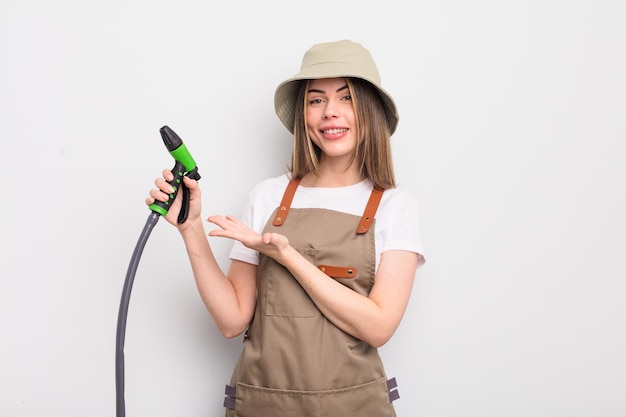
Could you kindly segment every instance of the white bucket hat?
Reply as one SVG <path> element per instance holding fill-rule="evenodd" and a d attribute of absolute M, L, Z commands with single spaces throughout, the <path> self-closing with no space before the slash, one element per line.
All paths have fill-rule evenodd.
<path fill-rule="evenodd" d="M 362 79 L 370 83 L 377 89 L 384 104 L 387 119 L 391 135 L 395 132 L 399 118 L 394 100 L 380 85 L 380 76 L 375 63 L 369 51 L 360 44 L 349 40 L 342 40 L 334 42 L 322 43 L 314 45 L 305 53 L 302 62 L 300 72 L 280 84 L 275 91 L 274 103 L 277 116 L 288 130 L 293 133 L 294 127 L 296 91 L 299 80 L 352 77 Z"/>

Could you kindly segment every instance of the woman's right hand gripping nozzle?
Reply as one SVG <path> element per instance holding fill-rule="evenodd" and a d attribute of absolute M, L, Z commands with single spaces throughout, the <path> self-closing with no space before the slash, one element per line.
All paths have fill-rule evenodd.
<path fill-rule="evenodd" d="M 154 181 L 156 188 L 150 190 L 149 195 L 144 202 L 155 212 L 162 215 L 168 222 L 180 228 L 187 224 L 189 220 L 198 220 L 201 212 L 201 194 L 197 180 L 193 179 L 181 174 L 177 177 L 169 168 L 162 171 L 162 177 L 157 177 Z"/>

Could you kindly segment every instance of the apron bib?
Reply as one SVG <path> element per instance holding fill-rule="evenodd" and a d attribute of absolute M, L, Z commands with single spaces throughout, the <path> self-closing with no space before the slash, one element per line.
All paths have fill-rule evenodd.
<path fill-rule="evenodd" d="M 398 397 L 394 380 L 388 381 L 376 348 L 342 331 L 323 316 L 305 291 L 287 269 L 271 258 L 261 254 L 259 259 L 257 303 L 254 316 L 245 335 L 245 345 L 226 390 L 226 417 L 394 417 L 395 413 L 391 402 Z M 360 294 L 367 296 L 374 282 L 375 264 L 374 216 L 383 191 L 374 189 L 362 217 L 326 209 L 311 208 L 291 209 L 290 205 L 300 180 L 291 180 L 280 204 L 263 231 L 284 234 L 298 252 L 325 273 Z"/>

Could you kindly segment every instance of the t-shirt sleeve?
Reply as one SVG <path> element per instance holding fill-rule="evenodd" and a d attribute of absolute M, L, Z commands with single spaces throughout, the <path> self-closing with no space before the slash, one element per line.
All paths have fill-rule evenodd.
<path fill-rule="evenodd" d="M 421 214 L 419 204 L 417 200 L 412 194 L 405 192 L 399 192 L 394 194 L 389 205 L 389 210 L 386 214 L 386 221 L 388 222 L 383 240 L 383 246 L 380 253 L 391 250 L 403 250 L 415 252 L 419 255 L 418 267 L 425 263 L 424 250 L 421 227 Z"/>

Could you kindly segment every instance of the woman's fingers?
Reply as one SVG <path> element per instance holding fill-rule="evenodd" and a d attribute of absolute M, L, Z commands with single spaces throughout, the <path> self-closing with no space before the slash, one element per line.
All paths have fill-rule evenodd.
<path fill-rule="evenodd" d="M 242 233 L 253 232 L 250 230 L 246 226 L 233 216 L 212 215 L 207 220 L 221 228 L 223 232 L 238 233 Z M 219 234 L 212 234 L 215 236 L 226 236 L 218 230 L 214 230 Z"/>
<path fill-rule="evenodd" d="M 214 215 L 206 219 L 220 228 L 209 232 L 209 236 L 221 237 L 225 237 L 237 240 L 239 241 L 248 247 L 253 247 L 261 241 L 260 236 L 254 231 L 249 228 L 235 217 L 230 215 L 226 216 Z"/>
<path fill-rule="evenodd" d="M 167 181 L 172 181 L 174 178 L 174 176 L 170 169 L 165 169 L 162 171 L 162 175 L 166 182 Z"/>
<path fill-rule="evenodd" d="M 212 215 L 207 220 L 220 228 L 209 232 L 209 236 L 218 237 L 224 237 L 236 240 L 240 242 L 245 246 L 265 254 L 273 258 L 280 255 L 281 251 L 289 246 L 289 241 L 285 236 L 275 233 L 265 233 L 261 235 L 250 229 L 243 223 L 233 216 Z"/>
<path fill-rule="evenodd" d="M 172 186 L 163 178 L 156 178 L 154 182 L 157 188 L 165 193 L 171 193 L 174 191 Z"/>

